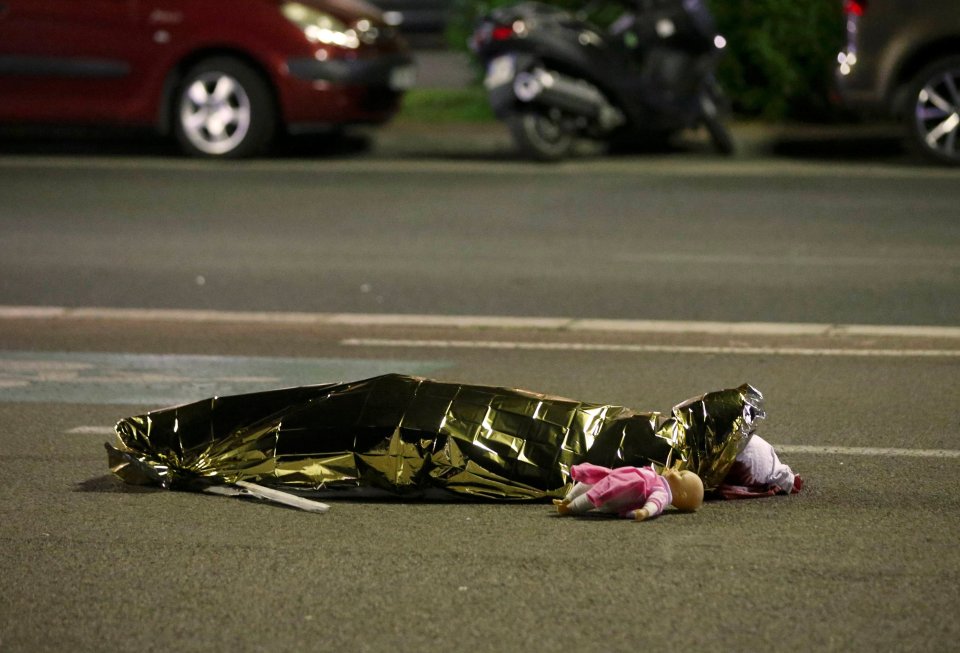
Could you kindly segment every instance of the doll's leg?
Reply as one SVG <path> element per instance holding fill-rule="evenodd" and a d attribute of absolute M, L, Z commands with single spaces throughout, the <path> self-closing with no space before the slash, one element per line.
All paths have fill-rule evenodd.
<path fill-rule="evenodd" d="M 566 495 L 563 500 L 555 500 L 554 502 L 560 515 L 579 514 L 593 508 L 592 503 L 587 499 L 586 494 L 594 485 L 577 482 Z M 584 509 L 583 502 L 589 505 L 589 508 Z M 576 508 L 572 507 L 574 503 L 578 504 Z"/>
<path fill-rule="evenodd" d="M 564 503 L 568 514 L 583 514 L 595 509 L 594 505 L 590 500 L 586 493 L 587 492 L 582 492 L 571 501 Z"/>
<path fill-rule="evenodd" d="M 594 485 L 581 482 L 576 482 L 563 500 L 569 503 L 581 495 L 589 491 Z"/>

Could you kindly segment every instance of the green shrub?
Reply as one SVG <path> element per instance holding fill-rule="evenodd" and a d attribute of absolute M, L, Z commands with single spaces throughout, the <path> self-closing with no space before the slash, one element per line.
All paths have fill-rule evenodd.
<path fill-rule="evenodd" d="M 780 0 L 711 0 L 710 4 L 720 31 L 727 40 L 727 53 L 722 61 L 718 75 L 738 113 L 772 119 L 827 119 L 835 116 L 835 110 L 830 106 L 829 99 L 836 57 L 842 46 L 844 25 L 841 0 L 803 0 L 795 2 Z"/>
<path fill-rule="evenodd" d="M 829 100 L 833 71 L 843 38 L 842 1 L 835 0 L 708 0 L 721 33 L 727 39 L 727 53 L 717 74 L 739 115 L 775 120 L 784 119 L 827 120 L 838 115 Z M 453 12 L 446 36 L 453 48 L 465 49 L 470 35 L 479 18 L 496 7 L 511 4 L 517 0 L 453 0 Z M 550 4 L 575 9 L 586 4 L 573 0 L 547 0 Z M 611 3 L 590 16 L 603 24 L 604 18 L 614 15 L 609 9 L 615 5 Z"/>

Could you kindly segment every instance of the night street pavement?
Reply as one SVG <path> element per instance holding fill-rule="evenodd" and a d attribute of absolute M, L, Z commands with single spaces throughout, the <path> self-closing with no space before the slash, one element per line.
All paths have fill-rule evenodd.
<path fill-rule="evenodd" d="M 953 650 L 960 631 L 948 608 L 959 601 L 960 467 L 960 172 L 919 165 L 887 142 L 848 134 L 830 154 L 830 134 L 777 135 L 748 124 L 737 129 L 747 146 L 732 160 L 712 155 L 695 137 L 677 152 L 608 157 L 590 155 L 553 167 L 514 161 L 499 131 L 398 125 L 369 142 L 239 163 L 207 163 L 172 156 L 154 141 L 57 145 L 17 140 L 0 155 L 0 651 L 352 651 L 761 650 Z M 217 395 L 367 377 L 387 372 L 514 387 L 662 412 L 690 396 L 747 382 L 764 392 L 768 417 L 758 431 L 807 482 L 798 496 L 708 504 L 695 515 L 668 514 L 642 525 L 617 519 L 557 519 L 550 506 L 336 499 L 322 516 L 230 498 L 129 487 L 109 476 L 103 445 L 117 420 L 155 408 Z"/>

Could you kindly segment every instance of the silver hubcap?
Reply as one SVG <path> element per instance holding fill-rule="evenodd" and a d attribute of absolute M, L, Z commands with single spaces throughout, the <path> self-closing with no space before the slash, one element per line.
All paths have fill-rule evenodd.
<path fill-rule="evenodd" d="M 198 150 L 211 155 L 225 154 L 236 148 L 244 139 L 249 131 L 252 113 L 250 100 L 241 84 L 234 78 L 224 73 L 210 72 L 199 77 L 188 86 L 182 97 L 180 107 L 180 121 L 185 135 Z"/>
<path fill-rule="evenodd" d="M 919 133 L 928 148 L 951 158 L 960 158 L 960 143 L 957 138 L 960 133 L 960 69 L 951 69 L 931 78 L 921 90 L 917 98 L 916 113 L 916 122 Z"/>

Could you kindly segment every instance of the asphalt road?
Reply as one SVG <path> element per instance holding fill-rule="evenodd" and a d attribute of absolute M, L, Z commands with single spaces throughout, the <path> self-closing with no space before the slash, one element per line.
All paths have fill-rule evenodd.
<path fill-rule="evenodd" d="M 388 138 L 372 152 L 211 165 L 146 153 L 21 152 L 0 157 L 0 644 L 0 651 L 210 650 L 509 651 L 681 649 L 738 650 L 952 650 L 960 634 L 949 608 L 960 600 L 958 520 L 960 516 L 960 332 L 957 328 L 960 271 L 957 172 L 905 164 L 900 158 L 809 160 L 748 154 L 726 162 L 698 150 L 582 161 L 546 168 L 511 162 L 492 133 L 463 144 L 470 155 L 453 156 L 438 130 Z M 329 514 L 316 515 L 227 498 L 129 488 L 108 476 L 102 445 L 117 419 L 172 403 L 293 384 L 362 378 L 389 371 L 512 386 L 661 412 L 692 395 L 748 381 L 765 393 L 768 417 L 759 431 L 808 482 L 798 496 L 710 504 L 694 515 L 665 515 L 649 523 L 556 519 L 549 506 L 336 500 Z M 444 319 L 481 314 L 502 319 Z"/>
<path fill-rule="evenodd" d="M 905 164 L 898 158 L 831 161 L 749 155 L 729 161 L 695 148 L 669 154 L 608 158 L 590 157 L 558 166 L 528 165 L 513 160 L 499 127 L 468 134 L 421 128 L 386 130 L 369 155 L 283 158 L 239 163 L 200 163 L 166 156 L 10 155 L 0 158 L 0 300 L 4 304 L 513 315 L 664 319 L 902 324 L 960 324 L 960 232 L 958 171 Z"/>
<path fill-rule="evenodd" d="M 4 453 L 0 456 L 4 601 L 0 613 L 2 650 L 449 650 L 506 651 L 679 649 L 950 650 L 960 631 L 944 610 L 960 599 L 956 523 L 960 513 L 956 397 L 960 395 L 960 339 L 723 336 L 509 329 L 204 323 L 58 317 L 2 321 L 0 333 L 8 350 L 0 361 Z M 766 393 L 768 418 L 760 431 L 807 482 L 804 492 L 792 497 L 710 504 L 695 515 L 667 515 L 643 525 L 621 520 L 559 520 L 548 505 L 405 503 L 334 500 L 328 514 L 316 515 L 226 498 L 125 487 L 108 476 L 102 444 L 115 420 L 167 403 L 211 395 L 211 386 L 236 391 L 289 385 L 311 368 L 317 381 L 357 378 L 390 370 L 426 374 L 446 380 L 515 385 L 575 397 L 661 410 L 699 392 L 749 381 Z M 607 350 L 440 347 L 443 342 L 606 344 Z M 691 345 L 766 348 L 764 353 L 686 353 L 677 348 Z M 623 351 L 629 344 L 664 345 L 663 351 Z M 387 344 L 351 344 L 361 337 Z M 117 404 L 104 403 L 105 386 Z"/>

